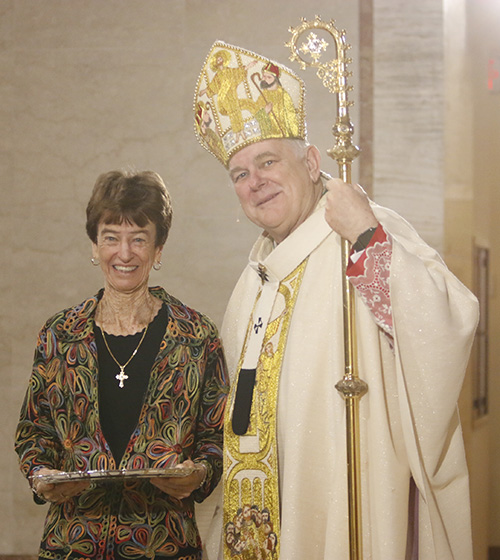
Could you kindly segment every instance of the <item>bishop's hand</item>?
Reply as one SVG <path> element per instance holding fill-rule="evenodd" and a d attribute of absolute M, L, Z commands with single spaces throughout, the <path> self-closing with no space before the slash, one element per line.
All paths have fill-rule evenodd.
<path fill-rule="evenodd" d="M 330 180 L 326 184 L 327 192 L 325 216 L 327 222 L 333 230 L 353 244 L 363 232 L 370 228 L 378 226 L 378 222 L 371 208 L 368 197 L 365 192 L 359 185 L 346 183 L 340 179 L 335 178 Z"/>

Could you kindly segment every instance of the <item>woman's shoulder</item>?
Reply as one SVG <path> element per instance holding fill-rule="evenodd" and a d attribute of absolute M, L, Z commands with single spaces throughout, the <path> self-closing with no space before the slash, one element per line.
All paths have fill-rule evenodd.
<path fill-rule="evenodd" d="M 93 316 L 100 297 L 98 293 L 97 295 L 87 298 L 78 304 L 61 310 L 48 318 L 41 331 L 48 330 L 53 331 L 58 338 L 80 338 L 86 335 L 93 325 Z"/>

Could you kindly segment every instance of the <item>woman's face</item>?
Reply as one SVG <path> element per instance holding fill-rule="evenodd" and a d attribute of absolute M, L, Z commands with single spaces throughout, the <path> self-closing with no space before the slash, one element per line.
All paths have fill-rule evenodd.
<path fill-rule="evenodd" d="M 147 285 L 151 269 L 154 263 L 160 261 L 162 248 L 155 246 L 156 236 L 156 226 L 150 222 L 144 227 L 139 227 L 135 223 L 107 224 L 101 222 L 98 226 L 97 237 L 97 243 L 93 245 L 93 256 L 98 259 L 105 278 L 105 287 L 123 293 L 133 293 Z"/>

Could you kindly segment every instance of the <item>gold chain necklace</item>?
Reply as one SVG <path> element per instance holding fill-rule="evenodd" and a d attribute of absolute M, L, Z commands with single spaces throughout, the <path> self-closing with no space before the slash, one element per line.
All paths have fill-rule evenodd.
<path fill-rule="evenodd" d="M 121 372 L 114 377 L 119 381 L 119 387 L 122 388 L 124 387 L 124 380 L 128 379 L 128 377 L 125 373 L 125 367 L 129 364 L 136 354 L 140 347 L 146 335 L 149 325 L 149 323 L 145 329 L 143 334 L 137 346 L 130 357 L 125 364 L 121 365 L 112 353 L 107 341 L 105 334 L 104 329 L 101 329 L 102 334 L 104 342 L 109 353 L 112 358 L 119 367 Z"/>

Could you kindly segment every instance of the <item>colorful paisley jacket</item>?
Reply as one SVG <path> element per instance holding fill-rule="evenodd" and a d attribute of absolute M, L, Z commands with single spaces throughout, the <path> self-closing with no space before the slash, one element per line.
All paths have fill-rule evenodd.
<path fill-rule="evenodd" d="M 98 365 L 94 328 L 94 314 L 103 291 L 79 305 L 61 312 L 49 319 L 39 334 L 32 373 L 20 416 L 15 445 L 23 474 L 28 477 L 43 467 L 65 471 L 170 467 L 190 457 L 195 463 L 204 461 L 208 471 L 204 484 L 181 504 L 144 479 L 125 481 L 93 482 L 88 490 L 61 505 L 50 504 L 40 549 L 40 558 L 59 560 L 87 558 L 110 560 L 116 557 L 128 559 L 182 557 L 195 558 L 201 543 L 194 516 L 194 501 L 200 502 L 210 494 L 219 481 L 222 469 L 222 424 L 228 384 L 224 357 L 216 327 L 207 317 L 187 307 L 160 288 L 151 288 L 151 293 L 166 303 L 168 310 L 168 325 L 152 370 L 139 421 L 120 464 L 116 465 L 100 426 L 98 406 Z"/>

